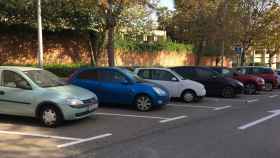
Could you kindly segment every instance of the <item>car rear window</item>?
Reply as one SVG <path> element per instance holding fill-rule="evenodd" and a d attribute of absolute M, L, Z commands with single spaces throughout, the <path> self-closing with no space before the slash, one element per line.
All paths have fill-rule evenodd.
<path fill-rule="evenodd" d="M 272 69 L 270 68 L 255 68 L 254 71 L 254 73 L 258 74 L 262 73 L 263 74 L 273 74 L 274 73 Z"/>

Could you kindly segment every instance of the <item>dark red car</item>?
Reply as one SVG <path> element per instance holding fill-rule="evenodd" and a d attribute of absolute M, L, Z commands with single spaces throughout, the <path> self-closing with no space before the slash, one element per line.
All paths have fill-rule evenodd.
<path fill-rule="evenodd" d="M 254 94 L 258 91 L 259 91 L 263 90 L 265 85 L 265 81 L 263 78 L 253 75 L 249 75 L 240 73 L 237 71 L 233 69 L 221 67 L 212 67 L 212 69 L 222 74 L 226 77 L 229 77 L 239 81 L 243 83 L 244 85 L 244 92 L 247 94 Z"/>
<path fill-rule="evenodd" d="M 253 66 L 249 66 L 245 67 L 240 67 L 236 68 L 237 71 L 242 74 L 249 75 L 255 75 L 261 77 L 265 80 L 265 88 L 263 88 L 267 91 L 271 91 L 274 89 L 272 88 L 277 88 L 279 84 L 277 79 L 277 75 L 275 73 L 272 69 L 272 68 L 267 67 Z"/>

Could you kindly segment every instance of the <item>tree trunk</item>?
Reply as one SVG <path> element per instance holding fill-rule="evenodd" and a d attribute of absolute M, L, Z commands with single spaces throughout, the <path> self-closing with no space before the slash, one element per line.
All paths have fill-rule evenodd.
<path fill-rule="evenodd" d="M 115 59 L 114 44 L 114 31 L 115 27 L 114 26 L 110 26 L 108 29 L 108 38 L 107 47 L 108 63 L 110 67 L 111 67 L 115 66 Z"/>
<path fill-rule="evenodd" d="M 96 61 L 93 61 L 97 59 L 94 57 L 94 53 L 93 50 L 94 52 L 93 47 L 90 35 L 88 36 L 89 38 L 89 42 L 90 52 L 90 56 L 91 64 L 92 66 L 96 66 Z"/>

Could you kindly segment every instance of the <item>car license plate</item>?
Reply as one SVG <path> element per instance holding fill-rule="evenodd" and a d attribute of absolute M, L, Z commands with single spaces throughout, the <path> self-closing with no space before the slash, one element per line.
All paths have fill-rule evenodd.
<path fill-rule="evenodd" d="M 92 104 L 90 105 L 89 105 L 88 109 L 89 107 L 89 111 L 92 111 L 98 108 L 98 104 Z"/>

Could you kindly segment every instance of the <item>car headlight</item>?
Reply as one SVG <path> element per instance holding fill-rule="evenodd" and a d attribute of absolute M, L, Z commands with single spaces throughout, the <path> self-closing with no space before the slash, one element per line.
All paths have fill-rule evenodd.
<path fill-rule="evenodd" d="M 79 108 L 84 104 L 83 101 L 80 100 L 75 98 L 69 98 L 67 99 L 66 100 L 66 104 L 74 108 Z"/>
<path fill-rule="evenodd" d="M 159 96 L 163 96 L 166 95 L 166 92 L 160 88 L 156 87 L 153 87 L 153 89 Z"/>
<path fill-rule="evenodd" d="M 257 81 L 263 84 L 265 83 L 265 80 L 262 78 L 258 78 Z"/>

